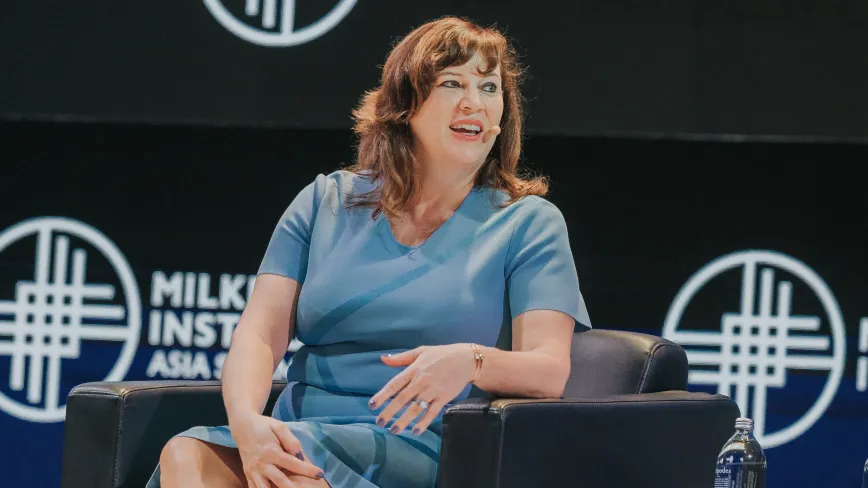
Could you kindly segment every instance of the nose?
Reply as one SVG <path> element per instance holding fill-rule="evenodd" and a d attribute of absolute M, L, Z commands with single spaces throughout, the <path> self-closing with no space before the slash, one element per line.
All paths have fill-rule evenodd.
<path fill-rule="evenodd" d="M 482 110 L 484 106 L 480 95 L 475 87 L 469 87 L 464 91 L 464 95 L 460 102 L 460 107 L 463 112 L 468 113 L 474 113 Z"/>

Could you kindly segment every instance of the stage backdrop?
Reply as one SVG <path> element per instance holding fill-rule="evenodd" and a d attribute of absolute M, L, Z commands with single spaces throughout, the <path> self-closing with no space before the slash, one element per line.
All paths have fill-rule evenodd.
<path fill-rule="evenodd" d="M 480 1 L 332 0 L 302 1 L 226 0 L 129 2 L 9 1 L 0 14 L 0 118 L 149 121 L 284 126 L 306 128 L 348 128 L 350 111 L 364 91 L 374 87 L 391 44 L 416 26 L 446 14 L 467 16 L 485 24 L 498 24 L 515 40 L 530 75 L 526 96 L 533 101 L 528 126 L 532 132 L 552 134 L 681 133 L 868 137 L 868 2 L 847 0 L 732 0 L 717 3 L 700 0 Z"/>
<path fill-rule="evenodd" d="M 868 156 L 868 146 L 676 142 L 546 137 L 530 137 L 526 145 L 527 167 L 553 177 L 551 200 L 563 211 L 590 315 L 596 327 L 638 331 L 665 336 L 686 346 L 691 357 L 690 389 L 730 394 L 755 422 L 769 459 L 769 487 L 857 487 L 868 449 L 868 272 L 868 234 L 861 164 Z M 65 399 L 73 385 L 105 379 L 219 379 L 232 330 L 246 302 L 254 275 L 276 221 L 294 196 L 319 173 L 329 173 L 351 161 L 353 139 L 349 131 L 306 131 L 113 126 L 97 124 L 0 124 L 2 155 L 0 204 L 0 458 L 3 486 L 58 487 Z M 53 306 L 30 301 L 35 292 L 53 292 Z M 76 333 L 48 334 L 72 323 Z"/>

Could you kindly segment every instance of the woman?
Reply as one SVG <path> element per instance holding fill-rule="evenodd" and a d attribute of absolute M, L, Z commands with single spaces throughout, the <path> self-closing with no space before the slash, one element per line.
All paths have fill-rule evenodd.
<path fill-rule="evenodd" d="M 515 54 L 502 34 L 453 17 L 421 25 L 395 46 L 384 67 L 381 87 L 367 94 L 354 114 L 360 142 L 357 163 L 347 170 L 319 176 L 296 196 L 278 223 L 263 258 L 255 288 L 237 328 L 223 370 L 223 393 L 230 425 L 216 428 L 197 427 L 176 436 L 165 447 L 150 486 L 177 487 L 432 487 L 438 466 L 442 411 L 448 404 L 467 398 L 473 384 L 481 391 L 500 396 L 560 397 L 570 371 L 570 343 L 574 329 L 591 327 L 579 287 L 564 220 L 557 207 L 540 197 L 548 188 L 544 179 L 523 180 L 516 175 L 521 139 L 520 73 Z M 304 345 L 293 357 L 287 373 L 288 384 L 270 416 L 263 415 L 274 372 L 294 332 Z"/>

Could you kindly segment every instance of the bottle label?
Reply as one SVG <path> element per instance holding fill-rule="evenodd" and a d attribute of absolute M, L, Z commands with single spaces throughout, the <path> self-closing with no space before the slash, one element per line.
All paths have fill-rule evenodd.
<path fill-rule="evenodd" d="M 765 488 L 765 474 L 762 465 L 736 464 L 722 464 L 716 466 L 714 488 Z"/>

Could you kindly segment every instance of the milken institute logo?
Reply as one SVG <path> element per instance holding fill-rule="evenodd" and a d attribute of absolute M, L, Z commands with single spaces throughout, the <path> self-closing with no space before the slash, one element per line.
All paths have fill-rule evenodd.
<path fill-rule="evenodd" d="M 232 0 L 204 0 L 204 4 L 217 21 L 235 35 L 249 42 L 267 47 L 286 47 L 306 43 L 323 35 L 337 25 L 354 7 L 356 0 L 341 0 L 325 15 L 313 23 L 298 29 L 295 24 L 296 0 L 244 0 L 244 13 L 248 18 L 242 21 L 232 14 L 225 4 Z M 257 21 L 259 25 L 252 24 Z"/>
<path fill-rule="evenodd" d="M 60 404 L 61 359 L 79 359 L 83 341 L 110 341 L 122 344 L 119 356 L 105 380 L 118 381 L 124 378 L 137 349 L 141 325 L 141 307 L 139 291 L 133 274 L 126 260 L 116 246 L 100 232 L 81 222 L 58 218 L 39 218 L 17 224 L 0 233 L 0 252 L 21 239 L 36 234 L 36 244 L 33 280 L 15 282 L 14 301 L 0 301 L 0 356 L 11 357 L 8 385 L 11 391 L 26 391 L 25 402 L 16 401 L 0 392 L 0 408 L 23 419 L 35 422 L 58 422 L 65 418 L 65 405 Z M 87 277 L 88 253 L 83 249 L 70 249 L 70 235 L 83 240 L 98 250 L 110 263 L 121 285 L 122 305 L 112 304 L 118 290 L 111 284 L 89 282 Z"/>
<path fill-rule="evenodd" d="M 734 398 L 743 416 L 754 418 L 756 438 L 767 447 L 775 447 L 793 440 L 805 432 L 820 419 L 838 391 L 845 365 L 845 327 L 840 308 L 830 289 L 817 273 L 801 262 L 789 256 L 769 251 L 746 251 L 726 255 L 709 263 L 689 279 L 678 293 L 665 319 L 663 336 L 685 347 L 690 365 L 689 382 L 698 385 L 715 385 L 718 393 Z M 770 390 L 786 387 L 788 370 L 808 370 L 828 373 L 825 384 L 818 398 L 803 416 L 787 427 L 771 432 L 766 430 L 767 395 Z M 688 330 L 680 323 L 689 303 L 704 286 L 723 273 L 741 268 L 741 291 L 739 309 L 722 313 L 719 319 L 719 331 Z M 793 304 L 793 283 L 785 280 L 776 281 L 775 270 L 779 269 L 805 283 L 820 302 L 825 317 L 794 314 L 800 304 Z M 825 319 L 828 326 L 829 334 L 820 331 Z"/>

